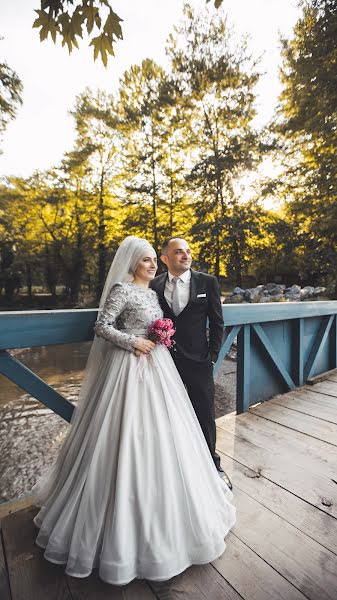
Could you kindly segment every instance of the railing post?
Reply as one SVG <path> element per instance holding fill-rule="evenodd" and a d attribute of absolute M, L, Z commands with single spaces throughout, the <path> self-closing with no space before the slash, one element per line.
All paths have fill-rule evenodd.
<path fill-rule="evenodd" d="M 331 328 L 330 336 L 330 368 L 333 369 L 337 368 L 337 315 L 335 315 L 334 318 Z"/>
<path fill-rule="evenodd" d="M 329 335 L 331 328 L 332 324 L 336 317 L 333 315 L 329 315 L 322 318 L 321 324 L 316 336 L 307 360 L 306 364 L 304 368 L 304 378 L 306 382 L 310 378 L 314 370 L 315 364 L 321 350 Z"/>
<path fill-rule="evenodd" d="M 223 344 L 219 353 L 218 359 L 214 367 L 214 375 L 218 371 L 224 359 L 228 353 L 232 344 L 234 340 L 237 336 L 241 326 L 237 324 L 236 326 L 230 327 L 225 326 L 224 331 L 224 336 L 225 340 Z"/>
<path fill-rule="evenodd" d="M 250 395 L 250 325 L 245 323 L 238 334 L 237 353 L 237 413 L 239 414 L 248 410 L 249 409 Z"/>
<path fill-rule="evenodd" d="M 304 383 L 304 319 L 300 318 L 295 321 L 294 325 L 295 331 L 294 347 L 295 357 L 294 355 L 295 369 L 294 378 L 297 386 L 302 386 Z"/>

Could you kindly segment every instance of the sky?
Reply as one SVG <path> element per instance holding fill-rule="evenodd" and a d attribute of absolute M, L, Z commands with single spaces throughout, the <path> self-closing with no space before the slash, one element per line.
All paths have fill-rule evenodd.
<path fill-rule="evenodd" d="M 4 39 L 0 42 L 1 62 L 6 61 L 16 72 L 24 83 L 23 106 L 19 108 L 15 121 L 10 123 L 2 141 L 3 152 L 0 156 L 0 176 L 12 175 L 28 177 L 36 170 L 44 170 L 58 164 L 65 153 L 71 149 L 75 138 L 74 124 L 69 112 L 74 107 L 75 97 L 87 87 L 103 89 L 110 93 L 117 89 L 120 77 L 127 68 L 149 57 L 166 66 L 165 41 L 182 14 L 183 0 L 151 0 L 135 1 L 111 0 L 112 7 L 123 20 L 124 39 L 116 45 L 116 57 L 109 60 L 107 70 L 98 59 L 95 63 L 91 51 L 84 42 L 79 43 L 80 50 L 74 50 L 70 56 L 59 40 L 56 46 L 51 40 L 40 42 L 38 30 L 31 27 L 36 15 L 33 10 L 39 8 L 40 0 L 6 0 L 0 7 L 0 34 Z M 262 56 L 260 69 L 264 74 L 256 89 L 258 95 L 256 125 L 261 126 L 269 121 L 272 116 L 280 89 L 278 70 L 281 63 L 279 35 L 290 37 L 295 23 L 300 15 L 296 0 L 223 0 L 223 6 L 238 35 L 249 34 L 250 40 L 249 47 L 254 56 Z M 190 4 L 197 8 L 205 5 L 206 0 L 190 0 Z"/>

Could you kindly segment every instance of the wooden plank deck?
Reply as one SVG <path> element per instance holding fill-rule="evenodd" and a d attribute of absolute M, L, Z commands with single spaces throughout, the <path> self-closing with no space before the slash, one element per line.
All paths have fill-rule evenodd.
<path fill-rule="evenodd" d="M 103 600 L 107 599 L 142 600 L 152 599 L 169 600 L 337 600 L 337 375 L 332 373 L 326 380 L 288 393 L 251 408 L 247 414 L 228 415 L 217 420 L 218 450 L 221 454 L 222 463 L 234 484 L 234 501 L 237 508 L 237 524 L 227 539 L 227 548 L 223 556 L 209 565 L 193 567 L 167 582 L 157 583 L 137 580 L 125 587 L 116 587 L 103 583 L 94 572 L 89 578 L 77 579 L 64 575 L 64 567 L 51 564 L 43 558 L 43 551 L 33 544 L 37 531 L 31 519 L 38 509 L 27 507 L 2 518 L 0 553 L 0 600 Z"/>

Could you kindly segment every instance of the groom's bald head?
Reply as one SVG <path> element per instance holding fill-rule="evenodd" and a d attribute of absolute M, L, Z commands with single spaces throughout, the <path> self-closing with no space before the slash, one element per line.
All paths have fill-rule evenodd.
<path fill-rule="evenodd" d="M 188 242 L 183 237 L 172 237 L 165 241 L 162 247 L 161 258 L 162 262 L 166 265 L 171 274 L 178 277 L 179 276 L 190 268 L 192 260 L 191 253 Z"/>
<path fill-rule="evenodd" d="M 185 242 L 184 238 L 180 236 L 176 236 L 169 238 L 165 239 L 162 245 L 161 250 L 161 254 L 164 255 L 166 254 L 169 246 L 174 240 L 180 240 L 184 242 Z"/>

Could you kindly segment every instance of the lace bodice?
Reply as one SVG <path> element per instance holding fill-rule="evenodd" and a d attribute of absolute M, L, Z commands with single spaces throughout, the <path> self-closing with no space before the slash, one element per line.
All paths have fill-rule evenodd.
<path fill-rule="evenodd" d="M 133 344 L 137 336 L 131 331 L 143 330 L 147 328 L 150 323 L 163 316 L 158 300 L 156 292 L 150 289 L 146 289 L 130 283 L 116 283 L 111 290 L 104 305 L 103 309 L 94 325 L 95 334 L 127 350 L 132 351 L 134 350 Z"/>

